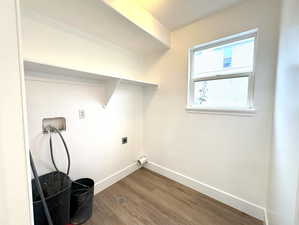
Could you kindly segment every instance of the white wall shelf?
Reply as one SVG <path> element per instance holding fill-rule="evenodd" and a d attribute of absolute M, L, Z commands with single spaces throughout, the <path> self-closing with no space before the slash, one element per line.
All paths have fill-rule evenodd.
<path fill-rule="evenodd" d="M 90 0 L 86 1 L 78 0 L 65 1 L 57 0 L 51 0 L 51 5 L 48 1 L 31 0 L 21 1 L 22 16 L 46 25 L 52 27 L 59 28 L 66 32 L 71 33 L 90 40 L 102 42 L 104 40 L 115 45 L 139 54 L 148 54 L 154 52 L 164 51 L 170 48 L 170 32 L 153 17 L 144 10 L 136 12 L 133 7 L 126 6 L 124 10 L 119 4 L 123 1 L 97 0 Z M 140 14 L 137 19 L 133 20 L 134 16 L 129 16 L 133 11 Z M 78 16 L 78 12 L 81 12 L 84 18 Z M 30 27 L 25 27 L 25 30 L 30 30 Z M 144 8 L 140 7 L 141 10 Z"/>
<path fill-rule="evenodd" d="M 114 93 L 120 83 L 135 85 L 143 87 L 148 87 L 157 88 L 159 84 L 129 79 L 113 76 L 93 73 L 91 72 L 83 71 L 70 68 L 66 68 L 54 65 L 44 64 L 46 63 L 35 62 L 28 60 L 24 60 L 24 64 L 25 74 L 26 77 L 32 76 L 37 77 L 41 79 L 50 79 L 48 78 L 60 79 L 70 81 L 87 81 L 97 83 L 103 83 L 105 87 L 106 91 L 105 101 L 104 99 L 103 107 L 106 107 Z"/>

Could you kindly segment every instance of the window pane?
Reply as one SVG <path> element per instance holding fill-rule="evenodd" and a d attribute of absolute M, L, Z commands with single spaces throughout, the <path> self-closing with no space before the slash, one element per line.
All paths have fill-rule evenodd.
<path fill-rule="evenodd" d="M 216 107 L 220 106 L 229 107 L 248 107 L 248 99 L 247 101 L 248 93 L 248 77 L 242 77 L 240 78 L 225 79 L 217 80 L 203 81 L 199 81 L 194 83 L 194 104 L 201 106 L 211 106 Z"/>
<path fill-rule="evenodd" d="M 254 45 L 255 37 L 247 39 L 232 42 L 228 44 L 222 45 L 215 47 L 202 50 L 198 50 L 194 52 L 193 59 L 193 77 L 202 77 L 225 74 L 231 74 L 247 72 L 253 72 L 254 49 Z"/>

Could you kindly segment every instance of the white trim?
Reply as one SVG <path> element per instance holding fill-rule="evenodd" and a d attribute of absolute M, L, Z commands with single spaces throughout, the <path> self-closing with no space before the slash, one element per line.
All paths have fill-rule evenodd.
<path fill-rule="evenodd" d="M 268 211 L 265 207 L 264 212 L 265 216 L 264 217 L 264 223 L 265 225 L 269 225 L 268 212 Z"/>
<path fill-rule="evenodd" d="M 182 174 L 162 166 L 152 162 L 148 162 L 145 167 L 155 172 L 171 179 L 175 181 L 193 189 L 208 196 L 243 212 L 247 214 L 263 221 L 265 220 L 265 208 L 233 195 L 229 193 L 223 191 L 214 187 Z"/>
<path fill-rule="evenodd" d="M 215 46 L 219 45 L 219 43 L 227 44 L 226 43 L 226 42 L 230 42 L 233 40 L 237 41 L 240 40 L 246 39 L 248 38 L 255 37 L 256 33 L 258 33 L 258 29 L 256 28 L 257 29 L 252 29 L 247 31 L 235 34 L 228 36 L 215 40 L 205 43 L 197 45 L 191 48 L 190 50 L 194 50 L 192 51 L 199 49 L 211 48 Z"/>
<path fill-rule="evenodd" d="M 204 81 L 218 80 L 223 79 L 228 79 L 237 78 L 248 77 L 252 75 L 252 72 L 235 73 L 222 73 L 222 75 L 219 71 L 219 74 L 214 73 L 214 75 L 201 77 L 196 77 L 192 78 L 192 80 L 193 82 Z"/>
<path fill-rule="evenodd" d="M 198 113 L 207 114 L 226 115 L 245 116 L 254 116 L 256 113 L 257 112 L 255 108 L 234 108 L 216 107 L 203 107 L 191 105 L 187 105 L 186 108 L 187 111 L 193 113 L 191 112 Z"/>
<path fill-rule="evenodd" d="M 128 166 L 123 169 L 118 171 L 107 177 L 99 181 L 95 184 L 95 194 L 96 194 L 111 186 L 112 185 L 117 182 L 134 172 L 139 169 L 136 162 Z"/>
<path fill-rule="evenodd" d="M 24 143 L 25 159 L 27 184 L 27 188 L 28 194 L 27 192 L 28 201 L 29 223 L 30 225 L 34 225 L 34 220 L 33 199 L 32 195 L 31 174 L 30 158 L 29 141 L 28 132 L 27 113 L 26 96 L 25 83 L 25 79 L 23 59 L 22 38 L 22 34 L 21 17 L 20 2 L 19 0 L 15 0 L 16 22 L 17 44 L 18 52 L 20 83 L 21 94 L 22 110 L 22 118 L 24 138 Z"/>

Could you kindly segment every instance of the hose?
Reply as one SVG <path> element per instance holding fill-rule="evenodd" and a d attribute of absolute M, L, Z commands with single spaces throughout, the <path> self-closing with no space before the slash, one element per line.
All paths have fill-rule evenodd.
<path fill-rule="evenodd" d="M 50 126 L 48 128 L 50 136 L 49 140 L 50 148 L 51 159 L 54 166 L 57 172 L 59 172 L 59 170 L 55 162 L 53 150 L 52 137 L 51 132 L 54 130 L 60 137 L 62 141 L 67 155 L 68 165 L 66 174 L 69 175 L 70 169 L 71 164 L 70 155 L 67 145 L 64 138 L 63 137 L 61 133 L 57 128 Z"/>
<path fill-rule="evenodd" d="M 48 222 L 48 225 L 53 225 L 53 223 L 49 210 L 42 188 L 37 172 L 32 156 L 31 151 L 30 154 L 30 161 L 31 167 L 35 181 L 36 186 L 41 199 L 41 200 L 46 218 Z M 51 159 L 54 166 L 57 172 L 60 172 L 55 162 L 54 157 L 53 150 L 52 137 L 51 132 L 54 130 L 60 137 L 63 143 L 65 150 L 67 154 L 68 164 L 67 171 L 67 175 L 69 175 L 70 169 L 71 164 L 70 155 L 67 145 L 61 133 L 57 128 L 50 126 L 49 125 L 48 129 L 50 136 L 50 141 L 49 139 L 50 147 Z"/>
<path fill-rule="evenodd" d="M 31 152 L 30 153 L 30 162 L 32 171 L 35 179 L 35 183 L 38 191 L 40 195 L 42 204 L 43 206 L 45 215 L 49 225 L 53 225 L 53 222 L 48 208 L 44 194 L 40 183 L 36 168 L 32 157 Z"/>
<path fill-rule="evenodd" d="M 64 145 L 66 153 L 67 153 L 68 162 L 67 175 L 69 175 L 70 168 L 71 164 L 70 155 L 67 145 L 64 138 L 63 137 L 61 133 L 57 128 L 50 126 L 49 125 L 48 129 L 50 137 L 49 139 L 50 151 L 51 159 L 55 169 L 56 169 L 57 172 L 60 172 L 55 162 L 53 151 L 52 134 L 51 134 L 53 130 L 58 133 Z M 79 183 L 75 181 L 72 181 L 77 184 L 78 184 L 83 188 L 79 190 L 84 190 L 89 189 L 89 187 L 83 184 Z"/>

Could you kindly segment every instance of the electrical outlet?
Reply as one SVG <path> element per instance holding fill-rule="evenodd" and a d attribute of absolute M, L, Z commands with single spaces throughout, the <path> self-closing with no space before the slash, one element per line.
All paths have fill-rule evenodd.
<path fill-rule="evenodd" d="M 85 111 L 81 109 L 80 111 L 79 109 L 79 119 L 85 119 Z"/>
<path fill-rule="evenodd" d="M 127 144 L 128 142 L 128 137 L 123 137 L 122 140 L 122 144 Z"/>

